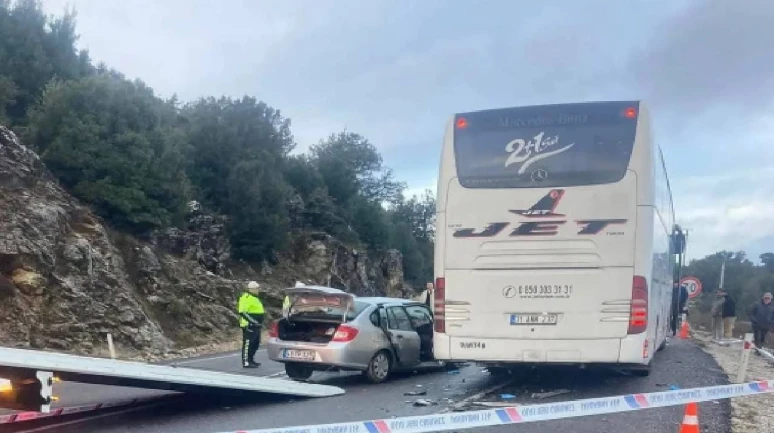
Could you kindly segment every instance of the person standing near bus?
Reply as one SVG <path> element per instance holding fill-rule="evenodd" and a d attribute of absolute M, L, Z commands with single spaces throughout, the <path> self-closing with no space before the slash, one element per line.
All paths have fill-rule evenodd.
<path fill-rule="evenodd" d="M 724 339 L 731 339 L 733 336 L 733 331 L 736 319 L 736 302 L 729 292 L 725 290 L 723 290 L 724 301 L 722 309 L 722 318 L 724 334 Z"/>
<path fill-rule="evenodd" d="M 756 347 L 761 348 L 765 345 L 767 336 L 770 329 L 774 324 L 774 304 L 772 304 L 772 294 L 768 292 L 763 295 L 761 300 L 753 305 L 748 314 L 752 325 L 754 336 L 754 343 Z"/>
<path fill-rule="evenodd" d="M 711 310 L 712 318 L 713 340 L 718 341 L 723 340 L 723 307 L 725 300 L 722 289 L 717 289 L 715 299 L 712 304 Z"/>

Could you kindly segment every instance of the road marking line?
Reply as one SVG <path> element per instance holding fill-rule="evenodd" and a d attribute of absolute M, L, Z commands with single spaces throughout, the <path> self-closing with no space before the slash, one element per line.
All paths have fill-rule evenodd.
<path fill-rule="evenodd" d="M 242 352 L 235 352 L 237 353 L 232 353 L 224 355 L 191 359 L 179 361 L 171 361 L 172 365 L 190 364 L 215 360 L 236 357 L 240 356 Z M 260 349 L 256 352 L 265 352 L 267 349 Z"/>

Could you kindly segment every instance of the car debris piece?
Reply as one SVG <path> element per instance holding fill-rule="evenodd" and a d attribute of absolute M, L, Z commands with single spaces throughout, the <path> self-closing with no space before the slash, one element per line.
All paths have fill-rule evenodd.
<path fill-rule="evenodd" d="M 507 394 L 502 394 L 500 395 L 501 399 L 507 400 L 508 399 L 514 399 L 516 396 L 512 394 L 509 394 L 505 393 Z"/>
<path fill-rule="evenodd" d="M 434 401 L 426 399 L 420 399 L 415 401 L 413 405 L 418 407 L 431 406 L 436 404 Z"/>
<path fill-rule="evenodd" d="M 548 392 L 534 393 L 530 396 L 535 399 L 544 399 L 554 397 L 565 394 L 571 393 L 573 391 L 565 389 L 559 389 L 561 390 L 550 391 Z"/>
<path fill-rule="evenodd" d="M 427 391 L 425 390 L 416 390 L 418 391 L 414 391 L 406 392 L 405 391 L 404 396 L 422 396 L 427 395 Z"/>

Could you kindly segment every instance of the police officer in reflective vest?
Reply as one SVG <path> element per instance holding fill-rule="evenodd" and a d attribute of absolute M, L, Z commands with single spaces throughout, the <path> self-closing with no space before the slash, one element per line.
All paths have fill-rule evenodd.
<path fill-rule="evenodd" d="M 258 297 L 260 290 L 260 285 L 254 281 L 250 281 L 247 285 L 246 290 L 239 299 L 238 304 L 238 313 L 240 317 L 240 326 L 242 330 L 243 339 L 242 350 L 242 364 L 244 368 L 255 368 L 260 366 L 260 363 L 254 361 L 254 357 L 260 343 L 261 331 L 265 313 L 263 304 Z"/>

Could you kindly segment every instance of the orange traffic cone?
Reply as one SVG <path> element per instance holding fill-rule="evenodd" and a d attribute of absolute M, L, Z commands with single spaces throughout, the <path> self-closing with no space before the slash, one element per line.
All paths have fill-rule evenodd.
<path fill-rule="evenodd" d="M 685 410 L 685 414 L 679 433 L 700 433 L 698 415 L 698 405 L 695 403 L 688 403 Z"/>
<path fill-rule="evenodd" d="M 688 339 L 689 337 L 689 326 L 687 320 L 683 320 L 682 323 L 679 335 L 680 340 L 681 339 Z"/>

